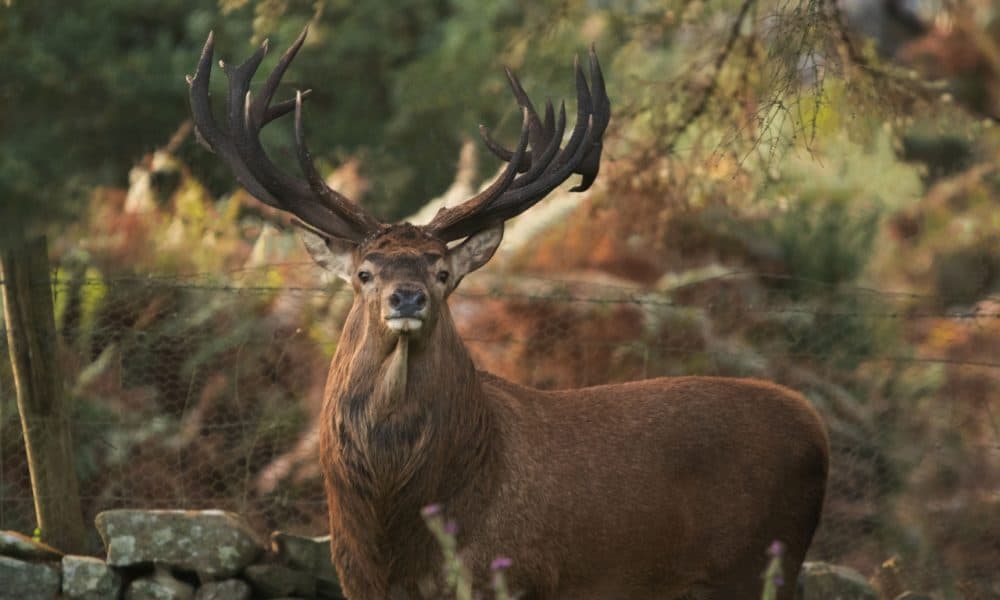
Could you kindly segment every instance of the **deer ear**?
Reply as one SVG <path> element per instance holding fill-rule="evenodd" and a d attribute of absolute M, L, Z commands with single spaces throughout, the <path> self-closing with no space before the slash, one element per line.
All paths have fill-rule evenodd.
<path fill-rule="evenodd" d="M 469 273 L 483 266 L 491 259 L 503 238 L 504 227 L 502 223 L 494 227 L 480 231 L 470 236 L 460 244 L 452 249 L 449 254 L 456 282 Z"/>
<path fill-rule="evenodd" d="M 357 246 L 355 242 L 341 238 L 322 235 L 310 229 L 299 227 L 299 234 L 308 252 L 316 263 L 327 270 L 350 282 L 353 268 L 353 253 Z"/>

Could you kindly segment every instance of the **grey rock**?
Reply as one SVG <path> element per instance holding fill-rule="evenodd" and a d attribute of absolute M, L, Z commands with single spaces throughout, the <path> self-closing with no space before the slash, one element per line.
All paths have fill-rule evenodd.
<path fill-rule="evenodd" d="M 310 537 L 296 535 L 278 531 L 271 534 L 271 548 L 283 563 L 295 569 L 312 573 L 318 578 L 336 582 L 338 578 L 331 559 L 330 536 Z"/>
<path fill-rule="evenodd" d="M 237 579 L 229 579 L 221 581 L 205 583 L 200 586 L 196 592 L 195 596 L 195 600 L 250 600 L 252 591 L 249 585 L 244 581 Z"/>
<path fill-rule="evenodd" d="M 866 579 L 856 571 L 850 568 L 821 562 L 804 562 L 798 581 L 799 593 L 796 597 L 800 600 L 877 600 L 876 592 Z"/>
<path fill-rule="evenodd" d="M 112 566 L 127 566 L 152 562 L 198 573 L 207 579 L 232 577 L 251 564 L 263 552 L 263 545 L 251 528 L 236 514 L 217 510 L 195 511 L 171 510 L 113 510 L 100 513 L 95 522 L 107 550 L 107 563 Z"/>
<path fill-rule="evenodd" d="M 89 600 L 104 600 L 118 598 L 121 592 L 122 582 L 120 575 L 103 561 L 92 557 L 69 555 L 62 557 L 62 593 L 65 598 L 69 598 Z"/>
<path fill-rule="evenodd" d="M 317 538 L 297 535 L 275 530 L 271 535 L 270 539 L 272 551 L 278 556 L 282 563 L 293 568 L 311 572 L 323 557 L 329 558 L 329 536 Z"/>
<path fill-rule="evenodd" d="M 316 537 L 300 536 L 283 532 L 277 531 L 271 534 L 271 549 L 278 557 L 282 563 L 294 569 L 311 573 L 317 578 L 317 596 L 324 599 L 339 600 L 343 598 L 337 574 L 331 560 L 330 535 Z"/>
<path fill-rule="evenodd" d="M 263 598 L 274 598 L 290 596 L 297 596 L 311 598 L 316 596 L 316 580 L 311 574 L 293 569 L 279 564 L 257 564 L 247 568 L 244 573 L 244 578 L 249 581 L 256 595 Z"/>
<path fill-rule="evenodd" d="M 894 600 L 932 600 L 931 596 L 927 594 L 919 593 L 910 591 L 906 591 L 896 597 Z"/>
<path fill-rule="evenodd" d="M 14 531 L 0 531 L 0 556 L 4 556 L 26 560 L 49 561 L 59 561 L 63 555 L 60 551 L 46 544 L 36 541 L 30 537 Z"/>
<path fill-rule="evenodd" d="M 124 595 L 125 600 L 193 600 L 195 591 L 192 586 L 173 577 L 167 569 L 158 567 L 155 573 L 151 576 L 139 578 L 130 583 Z"/>
<path fill-rule="evenodd" d="M 60 590 L 60 574 L 58 568 L 52 565 L 43 563 L 26 561 L 8 557 L 0 557 L 0 598 L 15 598 L 19 600 L 51 600 L 57 598 Z"/>

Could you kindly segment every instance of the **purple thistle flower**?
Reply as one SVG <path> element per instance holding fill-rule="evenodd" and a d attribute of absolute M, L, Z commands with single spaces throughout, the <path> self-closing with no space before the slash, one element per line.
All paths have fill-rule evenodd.
<path fill-rule="evenodd" d="M 507 569 L 512 566 L 512 560 L 507 557 L 500 556 L 496 558 L 492 561 L 490 566 L 491 570 L 496 571 Z"/>
<path fill-rule="evenodd" d="M 421 513 L 424 518 L 429 517 L 440 514 L 442 508 L 440 504 L 434 503 L 435 504 L 430 504 L 422 508 Z"/>
<path fill-rule="evenodd" d="M 774 557 L 779 558 L 783 555 L 784 549 L 784 544 L 778 540 L 774 540 L 769 547 L 767 551 L 768 555 Z"/>
<path fill-rule="evenodd" d="M 445 533 L 449 535 L 453 536 L 457 535 L 459 528 L 457 522 L 453 520 L 450 520 L 445 523 L 444 528 Z"/>
<path fill-rule="evenodd" d="M 776 587 L 782 587 L 784 584 L 784 579 L 781 573 L 776 573 L 773 579 L 773 581 Z"/>

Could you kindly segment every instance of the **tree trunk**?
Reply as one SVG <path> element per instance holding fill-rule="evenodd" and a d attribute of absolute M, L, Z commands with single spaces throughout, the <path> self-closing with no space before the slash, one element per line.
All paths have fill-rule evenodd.
<path fill-rule="evenodd" d="M 55 328 L 46 238 L 39 237 L 0 250 L 0 265 L 2 269 L 4 310 L 10 355 L 39 528 L 44 541 L 65 552 L 82 553 L 85 549 L 85 532 L 74 465 L 70 423 L 71 408 L 63 388 L 63 377 L 57 363 Z"/>

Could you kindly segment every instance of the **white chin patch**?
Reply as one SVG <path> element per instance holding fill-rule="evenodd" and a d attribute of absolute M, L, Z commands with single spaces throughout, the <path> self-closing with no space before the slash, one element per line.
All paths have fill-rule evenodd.
<path fill-rule="evenodd" d="M 422 320 L 413 318 L 392 318 L 385 321 L 391 330 L 398 332 L 407 332 L 416 331 L 420 329 L 422 325 Z"/>

